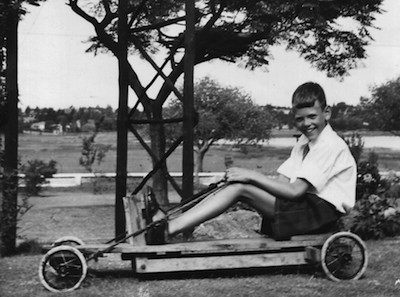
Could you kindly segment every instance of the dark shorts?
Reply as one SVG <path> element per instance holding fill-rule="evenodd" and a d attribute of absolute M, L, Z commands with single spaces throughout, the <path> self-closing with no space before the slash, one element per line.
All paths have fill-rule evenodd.
<path fill-rule="evenodd" d="M 335 206 L 314 194 L 307 193 L 300 199 L 295 201 L 291 201 L 284 199 L 276 199 L 274 219 L 272 220 L 263 217 L 261 228 L 261 232 L 270 236 L 278 240 L 288 239 L 294 235 L 313 234 L 329 232 L 336 224 L 337 220 L 341 217 L 341 213 L 336 210 Z"/>

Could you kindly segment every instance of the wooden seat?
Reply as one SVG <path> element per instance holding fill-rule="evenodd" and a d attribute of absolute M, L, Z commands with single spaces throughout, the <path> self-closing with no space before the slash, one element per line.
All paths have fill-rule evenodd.
<path fill-rule="evenodd" d="M 146 224 L 142 214 L 142 210 L 144 209 L 144 203 L 142 198 L 138 195 L 132 195 L 123 198 L 125 212 L 126 228 L 127 234 L 131 234 L 146 227 Z M 128 238 L 127 241 L 129 244 L 136 245 L 146 245 L 144 233 L 137 236 Z"/>

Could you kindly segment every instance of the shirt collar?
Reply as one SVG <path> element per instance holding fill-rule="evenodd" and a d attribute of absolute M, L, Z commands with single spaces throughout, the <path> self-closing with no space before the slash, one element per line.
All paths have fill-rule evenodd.
<path fill-rule="evenodd" d="M 319 143 L 324 141 L 333 131 L 333 130 L 329 123 L 327 123 L 327 124 L 321 132 L 317 138 L 314 142 L 310 142 L 310 141 L 307 137 L 302 134 L 299 139 L 299 141 L 298 141 L 300 145 L 304 145 L 308 144 L 310 147 L 310 148 L 318 144 Z"/>

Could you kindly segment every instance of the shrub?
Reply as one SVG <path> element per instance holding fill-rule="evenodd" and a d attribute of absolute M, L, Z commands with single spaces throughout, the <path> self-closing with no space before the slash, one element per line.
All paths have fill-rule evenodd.
<path fill-rule="evenodd" d="M 28 240 L 21 242 L 18 246 L 17 245 L 16 254 L 35 255 L 42 254 L 43 250 L 43 247 L 41 243 L 40 243 L 36 240 Z"/>
<path fill-rule="evenodd" d="M 357 201 L 354 211 L 355 213 L 353 223 L 351 227 L 351 231 L 357 234 L 364 239 L 376 239 L 393 236 L 400 235 L 400 213 L 395 204 L 394 200 L 386 197 L 380 197 L 376 195 L 369 195 L 368 197 Z"/>
<path fill-rule="evenodd" d="M 400 183 L 395 183 L 393 184 L 389 184 L 389 187 L 387 191 L 385 191 L 384 195 L 385 197 L 399 199 L 400 197 Z"/>
<path fill-rule="evenodd" d="M 79 160 L 79 164 L 83 167 L 90 173 L 94 172 L 93 166 L 96 161 L 98 165 L 100 165 L 111 146 L 97 143 L 95 141 L 96 135 L 97 137 L 97 132 L 95 132 L 88 137 L 83 137 L 82 142 L 81 156 Z"/>
<path fill-rule="evenodd" d="M 45 179 L 50 177 L 57 172 L 56 166 L 57 162 L 53 160 L 51 160 L 47 163 L 41 160 L 35 159 L 27 162 L 27 164 L 24 164 L 21 169 L 23 174 L 25 175 L 24 179 L 25 183 L 25 192 L 27 196 L 32 196 L 37 195 L 40 193 L 42 186 L 45 182 Z"/>
<path fill-rule="evenodd" d="M 356 196 L 356 200 L 362 199 L 364 197 L 372 194 L 376 194 L 381 183 L 381 179 L 379 174 L 377 162 L 378 162 L 378 155 L 374 152 L 370 152 L 367 161 L 360 161 L 360 158 L 363 151 L 364 142 L 361 136 L 357 133 L 353 133 L 349 136 L 340 135 L 344 140 L 348 146 L 350 151 L 354 158 L 357 164 L 357 175 Z"/>
<path fill-rule="evenodd" d="M 396 174 L 394 171 L 390 171 L 388 175 L 386 176 L 384 180 L 386 189 L 384 193 L 384 196 L 390 198 L 399 199 L 400 197 L 400 179 Z"/>
<path fill-rule="evenodd" d="M 357 178 L 356 195 L 356 199 L 359 200 L 363 198 L 372 194 L 378 194 L 378 189 L 381 184 L 381 178 L 376 164 L 373 164 L 367 161 L 359 163 L 357 170 Z"/>
<path fill-rule="evenodd" d="M 350 151 L 354 158 L 357 164 L 358 164 L 359 161 L 363 150 L 364 144 L 364 142 L 361 136 L 357 133 L 352 133 L 352 135 L 350 136 L 342 136 L 342 137 L 348 146 L 350 150 Z"/>
<path fill-rule="evenodd" d="M 370 152 L 366 161 L 362 161 L 358 164 L 357 169 L 357 176 L 356 199 L 358 200 L 373 194 L 385 195 L 385 192 L 390 188 L 394 181 L 395 180 L 389 179 L 382 179 L 379 173 L 378 164 L 378 156 L 374 151 Z"/>
<path fill-rule="evenodd" d="M 103 192 L 102 182 L 100 177 L 95 175 L 96 173 L 93 166 L 96 161 L 97 165 L 101 164 L 111 146 L 109 145 L 105 145 L 100 143 L 96 143 L 95 139 L 97 135 L 97 132 L 93 132 L 89 137 L 85 137 L 82 139 L 82 143 L 81 156 L 79 160 L 79 164 L 83 167 L 90 173 L 95 173 L 94 179 L 92 183 L 93 187 L 93 194 L 99 194 Z"/>

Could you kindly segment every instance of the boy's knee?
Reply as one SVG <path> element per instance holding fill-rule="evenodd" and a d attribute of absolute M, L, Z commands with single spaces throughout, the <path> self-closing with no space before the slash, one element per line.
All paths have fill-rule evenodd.
<path fill-rule="evenodd" d="M 234 194 L 238 195 L 242 195 L 244 193 L 245 189 L 245 187 L 246 185 L 242 183 L 231 183 L 233 184 L 229 184 L 228 186 L 233 193 L 234 191 Z"/>

